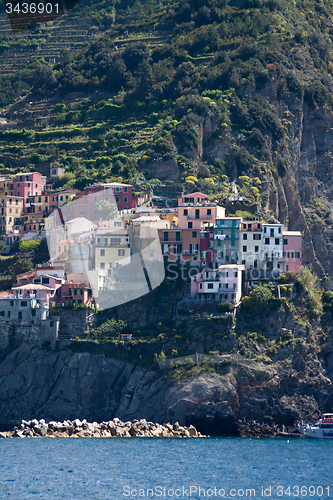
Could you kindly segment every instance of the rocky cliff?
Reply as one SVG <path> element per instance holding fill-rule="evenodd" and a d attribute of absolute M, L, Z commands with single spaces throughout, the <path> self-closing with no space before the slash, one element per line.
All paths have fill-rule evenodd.
<path fill-rule="evenodd" d="M 241 356 L 236 360 L 210 365 L 188 366 L 160 371 L 156 364 L 150 369 L 143 368 L 140 363 L 115 359 L 109 346 L 98 345 L 98 351 L 88 346 L 77 348 L 78 343 L 59 343 L 55 350 L 43 349 L 25 343 L 3 356 L 0 365 L 0 430 L 7 430 L 20 423 L 22 418 L 28 420 L 33 418 L 62 421 L 66 419 L 85 418 L 89 421 L 108 421 L 116 416 L 124 421 L 143 418 L 149 421 L 179 423 L 183 425 L 194 424 L 202 433 L 214 435 L 239 435 L 239 420 L 248 420 L 289 425 L 300 419 L 311 421 L 319 416 L 321 411 L 332 411 L 333 403 L 333 332 L 328 330 L 328 334 L 315 336 L 314 330 L 308 331 L 308 341 L 290 339 L 271 350 L 271 358 L 246 359 Z"/>

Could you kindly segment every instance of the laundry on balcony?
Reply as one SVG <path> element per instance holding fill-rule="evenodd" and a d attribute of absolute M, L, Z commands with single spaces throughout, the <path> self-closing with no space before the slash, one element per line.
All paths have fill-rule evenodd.
<path fill-rule="evenodd" d="M 214 235 L 214 239 L 224 240 L 226 237 L 226 235 Z"/>

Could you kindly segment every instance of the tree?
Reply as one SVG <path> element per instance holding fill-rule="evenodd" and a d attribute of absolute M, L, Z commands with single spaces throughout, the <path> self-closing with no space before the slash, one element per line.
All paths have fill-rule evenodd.
<path fill-rule="evenodd" d="M 101 218 L 104 220 L 107 219 L 114 219 L 118 214 L 118 209 L 116 204 L 112 204 L 106 200 L 102 200 L 97 203 L 96 202 L 95 208 L 96 212 L 99 216 Z"/>
<path fill-rule="evenodd" d="M 0 242 L 0 254 L 4 251 L 5 247 L 5 245 L 3 241 L 1 239 Z"/>
<path fill-rule="evenodd" d="M 40 64 L 35 70 L 33 76 L 33 83 L 35 87 L 35 88 L 39 89 L 43 87 L 44 85 L 48 87 L 52 87 L 56 85 L 57 81 L 55 74 L 50 66 L 49 66 L 45 64 Z"/>
<path fill-rule="evenodd" d="M 40 244 L 40 241 L 30 240 L 22 240 L 19 245 L 19 251 L 23 253 L 27 253 L 32 251 L 36 249 Z"/>
<path fill-rule="evenodd" d="M 96 329 L 94 329 L 91 333 L 92 337 L 94 337 L 100 339 L 118 336 L 127 325 L 126 321 L 120 320 L 111 319 L 102 324 Z"/>
<path fill-rule="evenodd" d="M 19 274 L 29 271 L 32 269 L 33 265 L 31 260 L 23 258 L 19 258 L 12 267 L 12 275 L 15 277 Z"/>
<path fill-rule="evenodd" d="M 256 285 L 250 293 L 250 299 L 251 297 L 254 301 L 254 305 L 258 308 L 262 308 L 266 306 L 272 298 L 272 293 L 270 289 L 261 285 Z"/>

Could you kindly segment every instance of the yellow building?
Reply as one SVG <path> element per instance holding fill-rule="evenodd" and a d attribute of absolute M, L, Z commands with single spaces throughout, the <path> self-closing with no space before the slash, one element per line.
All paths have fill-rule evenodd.
<path fill-rule="evenodd" d="M 23 211 L 24 199 L 20 197 L 0 196 L 0 232 L 1 238 L 7 240 L 7 237 L 13 232 L 15 223 L 18 222 L 15 220 L 21 218 Z M 15 241 L 15 237 L 13 237 L 11 242 Z"/>
<path fill-rule="evenodd" d="M 123 229 L 112 230 L 108 229 L 98 229 L 95 233 L 95 271 L 98 272 L 98 286 L 99 290 L 110 288 L 109 280 L 112 278 L 113 272 L 115 270 L 122 266 L 125 266 L 131 262 L 131 252 L 127 230 L 123 228 Z"/>

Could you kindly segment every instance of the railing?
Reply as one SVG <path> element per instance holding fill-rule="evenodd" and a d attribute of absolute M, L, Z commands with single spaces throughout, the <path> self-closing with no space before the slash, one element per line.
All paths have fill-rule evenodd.
<path fill-rule="evenodd" d="M 212 219 L 212 215 L 203 215 L 201 213 L 199 217 L 198 217 L 190 215 L 187 215 L 187 219 L 190 220 L 210 220 Z"/>

